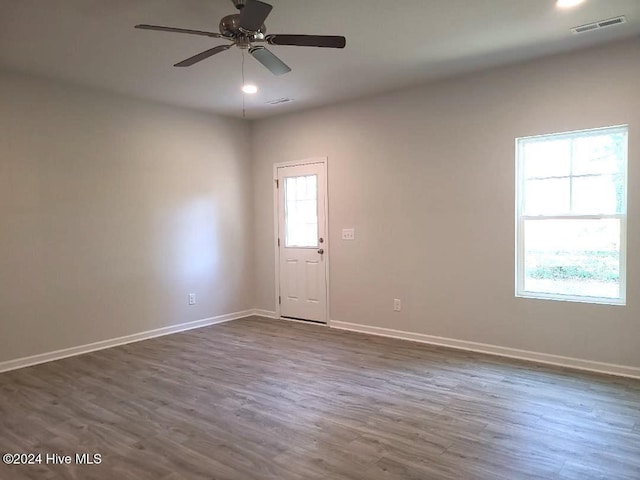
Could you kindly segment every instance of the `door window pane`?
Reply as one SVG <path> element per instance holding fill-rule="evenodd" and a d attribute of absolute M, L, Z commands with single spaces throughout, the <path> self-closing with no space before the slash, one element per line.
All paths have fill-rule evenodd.
<path fill-rule="evenodd" d="M 284 178 L 285 210 L 285 247 L 301 247 L 318 248 L 317 191 L 317 176 L 312 174 L 307 176 L 289 177 Z"/>

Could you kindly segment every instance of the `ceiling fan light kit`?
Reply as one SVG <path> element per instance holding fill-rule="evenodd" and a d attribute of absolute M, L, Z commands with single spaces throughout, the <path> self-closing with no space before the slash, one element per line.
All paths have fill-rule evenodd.
<path fill-rule="evenodd" d="M 231 43 L 216 46 L 175 64 L 176 67 L 188 67 L 219 53 L 227 50 L 234 46 L 246 51 L 274 75 L 282 75 L 292 70 L 273 53 L 262 44 L 266 43 L 270 45 L 333 48 L 344 48 L 347 40 L 342 36 L 274 34 L 267 35 L 266 27 L 264 23 L 273 8 L 270 4 L 257 0 L 231 0 L 240 13 L 229 15 L 222 18 L 219 24 L 220 33 L 155 25 L 143 24 L 136 25 L 134 28 L 175 33 L 181 33 L 204 36 L 225 40 Z"/>
<path fill-rule="evenodd" d="M 565 9 L 572 8 L 577 6 L 583 3 L 586 0 L 557 0 L 556 4 L 558 8 Z"/>
<path fill-rule="evenodd" d="M 253 94 L 257 93 L 258 89 L 257 86 L 256 86 L 252 84 L 244 84 L 242 87 L 242 91 L 247 94 Z"/>

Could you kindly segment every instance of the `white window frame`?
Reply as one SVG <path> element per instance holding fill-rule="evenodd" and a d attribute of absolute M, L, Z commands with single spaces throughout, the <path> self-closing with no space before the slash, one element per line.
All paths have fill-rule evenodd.
<path fill-rule="evenodd" d="M 552 134 L 540 135 L 516 138 L 516 233 L 515 238 L 516 244 L 515 297 L 538 299 L 613 305 L 626 305 L 626 280 L 627 220 L 628 172 L 628 147 L 629 129 L 628 125 L 617 125 L 619 126 L 606 127 Z M 600 134 L 604 132 L 609 133 L 626 133 L 627 139 L 624 148 L 624 159 L 622 171 L 623 183 L 622 213 L 614 214 L 567 214 L 551 215 L 547 214 L 535 215 L 524 215 L 524 156 L 522 152 L 524 143 L 533 139 L 549 139 L 557 140 L 592 134 Z M 534 292 L 524 290 L 525 258 L 523 232 L 524 234 L 524 222 L 528 220 L 566 220 L 568 219 L 616 219 L 620 220 L 619 293 L 619 298 L 600 297 Z"/>

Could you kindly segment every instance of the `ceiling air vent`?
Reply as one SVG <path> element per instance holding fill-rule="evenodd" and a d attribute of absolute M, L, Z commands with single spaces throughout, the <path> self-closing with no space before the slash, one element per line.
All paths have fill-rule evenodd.
<path fill-rule="evenodd" d="M 265 102 L 270 105 L 278 105 L 291 102 L 293 101 L 293 99 L 286 97 L 283 97 L 276 99 Z"/>
<path fill-rule="evenodd" d="M 599 21 L 583 25 L 577 27 L 571 28 L 571 32 L 577 34 L 585 32 L 626 23 L 626 16 L 619 16 L 614 18 Z"/>

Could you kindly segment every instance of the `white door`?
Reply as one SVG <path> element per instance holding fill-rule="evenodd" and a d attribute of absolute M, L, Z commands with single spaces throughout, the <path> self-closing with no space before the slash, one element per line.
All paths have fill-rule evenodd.
<path fill-rule="evenodd" d="M 279 278 L 279 302 L 281 317 L 327 323 L 327 270 L 326 265 L 328 253 L 326 234 L 326 163 L 310 163 L 302 165 L 277 167 L 277 187 Z"/>

